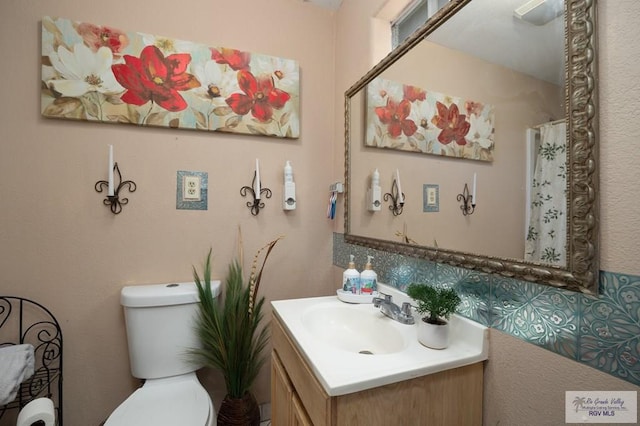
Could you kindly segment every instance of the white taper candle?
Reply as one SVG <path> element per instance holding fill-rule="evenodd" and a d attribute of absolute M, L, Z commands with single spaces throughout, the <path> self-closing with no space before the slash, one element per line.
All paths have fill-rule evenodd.
<path fill-rule="evenodd" d="M 396 173 L 396 181 L 398 192 L 398 202 L 403 204 L 404 200 L 400 179 L 399 171 L 397 168 Z"/>
<path fill-rule="evenodd" d="M 114 196 L 114 173 L 113 168 L 114 170 L 113 149 L 113 145 L 109 145 L 108 166 L 108 196 Z"/>
<path fill-rule="evenodd" d="M 477 185 L 477 175 L 478 174 L 474 173 L 473 183 L 472 196 L 472 204 L 474 207 L 477 203 L 477 191 L 476 193 Z"/>
<path fill-rule="evenodd" d="M 261 184 L 260 180 L 259 161 L 260 160 L 256 159 L 255 174 L 256 172 L 255 185 L 254 191 L 255 193 L 255 197 L 256 199 L 260 199 Z"/>

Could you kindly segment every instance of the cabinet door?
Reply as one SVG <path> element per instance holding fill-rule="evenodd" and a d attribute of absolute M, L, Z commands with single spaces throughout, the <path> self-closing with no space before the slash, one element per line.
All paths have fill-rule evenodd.
<path fill-rule="evenodd" d="M 291 426 L 313 426 L 313 424 L 309 418 L 297 394 L 293 392 L 292 406 L 291 421 Z"/>
<path fill-rule="evenodd" d="M 271 382 L 271 401 L 272 405 L 271 422 L 272 426 L 287 426 L 291 425 L 292 400 L 294 393 L 293 387 L 276 353 L 272 351 Z"/>

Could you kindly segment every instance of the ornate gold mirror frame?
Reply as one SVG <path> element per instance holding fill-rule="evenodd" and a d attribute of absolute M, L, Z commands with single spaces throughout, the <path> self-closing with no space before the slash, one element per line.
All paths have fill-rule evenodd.
<path fill-rule="evenodd" d="M 452 0 L 424 25 L 345 92 L 345 238 L 346 242 L 386 251 L 518 279 L 594 294 L 598 292 L 599 273 L 598 250 L 598 168 L 596 74 L 596 0 L 565 0 L 565 112 L 568 132 L 567 159 L 567 218 L 567 266 L 562 268 L 515 259 L 493 257 L 434 247 L 413 245 L 351 234 L 349 210 L 351 148 L 350 131 L 351 121 L 350 100 L 371 81 L 472 0 Z"/>

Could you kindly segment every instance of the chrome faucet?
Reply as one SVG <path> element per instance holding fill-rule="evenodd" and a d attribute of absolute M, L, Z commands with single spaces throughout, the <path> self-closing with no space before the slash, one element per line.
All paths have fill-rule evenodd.
<path fill-rule="evenodd" d="M 386 316 L 403 324 L 414 324 L 414 318 L 411 313 L 411 306 L 409 302 L 404 302 L 401 307 L 392 302 L 392 295 L 380 293 L 384 295 L 384 299 L 377 297 L 373 297 L 373 305 L 377 308 L 379 307 L 381 312 Z"/>

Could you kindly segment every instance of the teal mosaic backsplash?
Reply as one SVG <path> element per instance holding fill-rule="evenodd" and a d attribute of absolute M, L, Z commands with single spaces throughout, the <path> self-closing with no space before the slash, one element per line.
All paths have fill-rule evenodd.
<path fill-rule="evenodd" d="M 600 271 L 600 295 L 592 296 L 543 285 L 481 273 L 475 271 L 385 252 L 346 243 L 343 234 L 334 233 L 333 250 L 333 264 L 346 269 L 350 254 L 355 255 L 356 265 L 360 271 L 368 255 L 375 257 L 373 262 L 379 281 L 403 290 L 412 282 L 423 282 L 456 289 L 462 300 L 458 313 L 484 325 L 496 329 L 640 386 L 640 276 L 636 276 Z"/>

